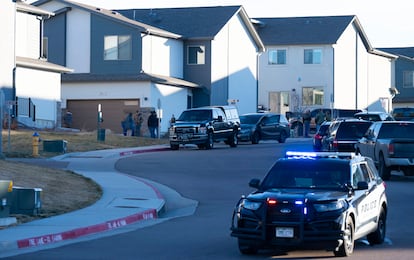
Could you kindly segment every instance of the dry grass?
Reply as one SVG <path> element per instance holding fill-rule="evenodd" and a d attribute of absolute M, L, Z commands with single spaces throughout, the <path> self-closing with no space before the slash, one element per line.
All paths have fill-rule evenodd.
<path fill-rule="evenodd" d="M 42 202 L 41 214 L 34 216 L 16 215 L 19 224 L 35 219 L 48 217 L 65 213 L 88 206 L 96 202 L 102 196 L 102 190 L 94 181 L 72 172 L 63 170 L 42 167 L 31 164 L 14 162 L 7 160 L 0 160 L 0 180 L 12 180 L 15 186 L 37 188 L 42 188 L 41 198 Z M 154 139 L 142 137 L 127 137 L 120 135 L 107 133 L 105 137 L 105 141 L 98 141 L 96 132 L 62 132 L 40 131 L 40 140 L 67 140 L 67 152 L 78 152 L 94 150 L 144 146 L 169 143 L 167 139 Z M 21 157 L 28 158 L 33 157 L 32 135 L 35 132 L 27 130 L 19 130 L 10 132 L 3 130 L 3 153 L 7 158 L 16 157 Z M 61 154 L 43 151 L 43 146 L 41 141 L 39 144 L 39 158 L 47 158 Z"/>

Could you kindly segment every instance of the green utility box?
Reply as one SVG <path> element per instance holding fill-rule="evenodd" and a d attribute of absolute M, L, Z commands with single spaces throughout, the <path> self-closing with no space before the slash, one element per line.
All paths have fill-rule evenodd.
<path fill-rule="evenodd" d="M 12 196 L 13 182 L 9 180 L 0 180 L 0 218 L 5 218 L 9 217 L 10 212 L 10 208 L 12 201 Z"/>
<path fill-rule="evenodd" d="M 67 150 L 67 141 L 65 140 L 43 140 L 43 151 L 46 152 L 50 152 L 65 153 Z"/>
<path fill-rule="evenodd" d="M 33 188 L 13 187 L 12 198 L 12 204 L 10 209 L 10 213 L 13 214 L 38 215 L 40 213 L 41 207 L 41 196 L 42 188 Z"/>
<path fill-rule="evenodd" d="M 98 128 L 97 135 L 97 141 L 105 141 L 105 133 L 106 129 L 102 128 L 100 128 L 99 130 Z"/>

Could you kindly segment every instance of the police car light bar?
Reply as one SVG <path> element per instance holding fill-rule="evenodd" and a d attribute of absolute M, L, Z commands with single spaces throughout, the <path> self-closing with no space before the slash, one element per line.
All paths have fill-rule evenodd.
<path fill-rule="evenodd" d="M 346 158 L 350 159 L 355 157 L 356 155 L 355 153 L 351 152 L 307 152 L 291 151 L 287 151 L 286 153 L 286 157 L 289 158 Z"/>

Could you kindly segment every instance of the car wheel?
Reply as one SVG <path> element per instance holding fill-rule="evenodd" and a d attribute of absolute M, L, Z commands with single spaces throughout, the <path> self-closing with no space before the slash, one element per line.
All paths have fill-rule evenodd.
<path fill-rule="evenodd" d="M 406 168 L 404 168 L 403 171 L 404 175 L 407 176 L 414 176 L 414 168 L 408 167 Z"/>
<path fill-rule="evenodd" d="M 213 148 L 214 144 L 213 134 L 214 133 L 210 132 L 209 131 L 207 141 L 205 145 L 205 149 L 207 149 L 208 150 Z"/>
<path fill-rule="evenodd" d="M 367 235 L 367 239 L 370 244 L 370 245 L 381 244 L 384 242 L 386 231 L 386 214 L 384 209 L 381 209 L 380 216 L 379 216 L 377 229 L 373 232 Z"/>
<path fill-rule="evenodd" d="M 170 144 L 171 151 L 172 150 L 178 150 L 179 149 L 179 145 L 177 144 Z"/>
<path fill-rule="evenodd" d="M 254 144 L 258 144 L 260 140 L 260 136 L 258 132 L 256 131 L 255 131 L 252 136 L 251 139 L 251 143 Z"/>
<path fill-rule="evenodd" d="M 343 238 L 342 243 L 337 250 L 334 251 L 334 255 L 338 257 L 342 257 L 349 256 L 353 253 L 354 245 L 354 224 L 351 218 L 347 218 L 346 223 L 346 227 L 345 229 Z"/>
<path fill-rule="evenodd" d="M 229 138 L 228 143 L 230 146 L 231 147 L 237 147 L 238 141 L 237 135 L 237 131 L 233 131 L 232 135 Z"/>
<path fill-rule="evenodd" d="M 258 250 L 258 248 L 250 244 L 246 240 L 240 239 L 238 239 L 238 243 L 239 251 L 243 254 L 251 255 L 253 254 L 257 254 Z"/>
<path fill-rule="evenodd" d="M 287 135 L 283 130 L 280 134 L 279 141 L 278 139 L 279 143 L 285 143 L 287 136 Z"/>
<path fill-rule="evenodd" d="M 390 168 L 386 166 L 385 161 L 383 154 L 380 154 L 379 159 L 379 173 L 382 179 L 385 180 L 389 180 L 390 178 L 391 172 Z"/>

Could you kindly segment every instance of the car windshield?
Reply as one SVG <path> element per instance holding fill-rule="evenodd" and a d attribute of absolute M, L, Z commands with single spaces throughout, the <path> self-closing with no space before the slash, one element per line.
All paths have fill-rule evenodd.
<path fill-rule="evenodd" d="M 366 132 L 370 126 L 372 122 L 342 122 L 339 127 L 336 134 L 337 138 L 348 138 L 357 139 L 362 137 Z"/>
<path fill-rule="evenodd" d="M 339 161 L 327 159 L 320 159 L 316 160 L 310 159 L 288 159 L 277 162 L 272 168 L 266 176 L 261 185 L 261 190 L 277 189 L 284 188 L 317 189 L 340 190 L 344 189 L 346 183 L 349 183 L 350 177 L 350 170 L 348 162 Z"/>
<path fill-rule="evenodd" d="M 240 115 L 240 120 L 241 124 L 256 124 L 263 115 L 242 115 L 241 117 Z"/>
<path fill-rule="evenodd" d="M 212 120 L 212 117 L 211 110 L 187 110 L 189 111 L 184 111 L 177 120 L 178 121 L 191 121 L 189 122 L 198 121 L 204 121 L 208 120 L 208 121 Z"/>
<path fill-rule="evenodd" d="M 378 138 L 410 138 L 414 139 L 414 124 L 399 122 L 400 123 L 387 124 L 383 124 L 380 131 L 378 135 Z"/>

